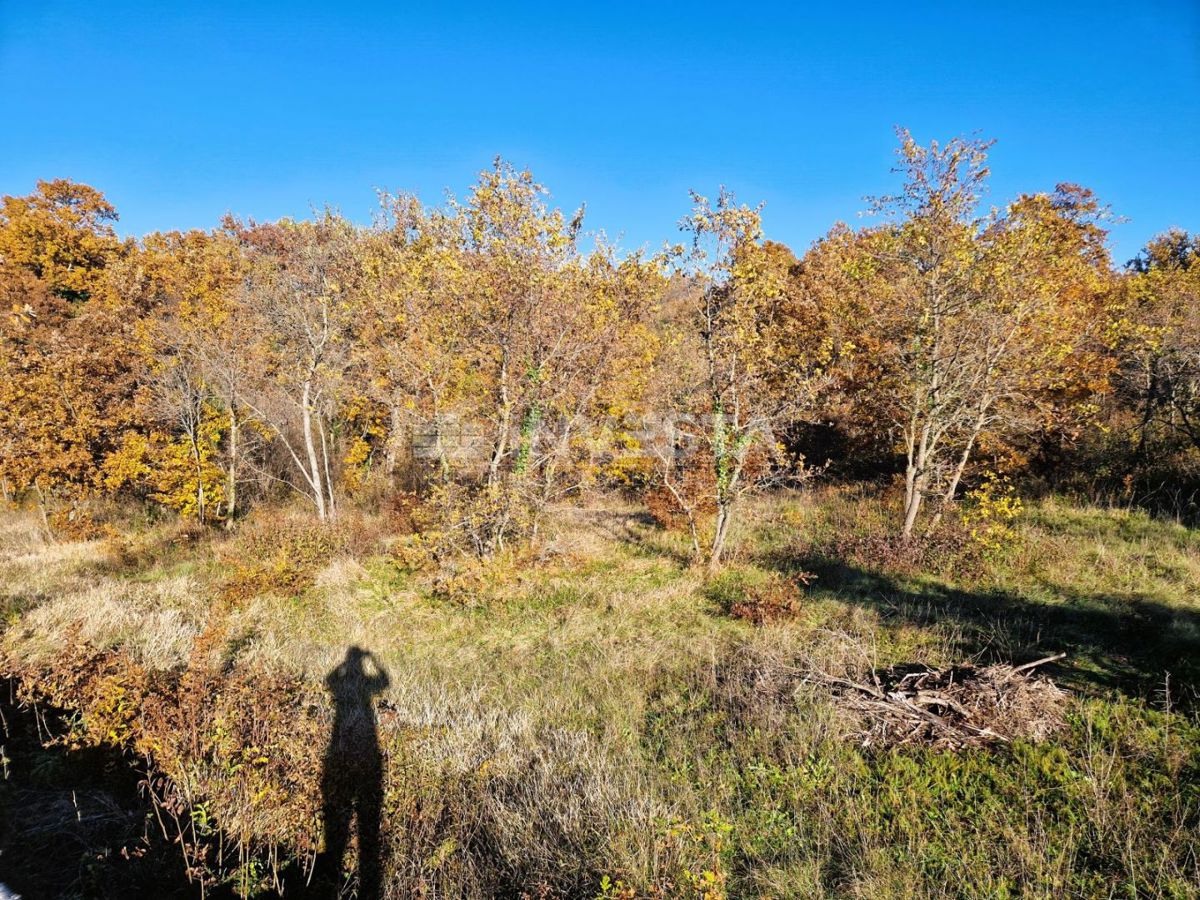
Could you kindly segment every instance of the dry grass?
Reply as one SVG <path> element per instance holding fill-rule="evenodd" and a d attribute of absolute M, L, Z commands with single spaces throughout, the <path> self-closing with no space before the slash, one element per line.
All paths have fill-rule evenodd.
<path fill-rule="evenodd" d="M 104 541 L 53 544 L 42 539 L 32 516 L 10 515 L 0 533 L 0 601 L 8 610 L 10 624 L 3 636 L 3 646 L 9 654 L 32 662 L 57 652 L 66 634 L 76 633 L 89 644 L 99 647 L 122 647 L 147 667 L 165 669 L 184 662 L 209 610 L 203 586 L 191 575 L 175 574 L 147 582 L 135 581 L 105 571 L 110 560 L 111 545 Z"/>
<path fill-rule="evenodd" d="M 179 745 L 169 773 L 235 845 L 243 834 L 247 852 L 213 874 L 250 893 L 286 876 L 288 859 L 302 870 L 319 845 L 319 760 L 331 718 L 321 681 L 354 645 L 369 648 L 388 672 L 390 684 L 381 698 L 379 732 L 385 756 L 385 830 L 391 896 L 1107 896 L 1117 892 L 1188 896 L 1199 891 L 1194 808 L 1200 741 L 1190 714 L 1161 711 L 1161 701 L 1143 686 L 1162 679 L 1151 655 L 1126 644 L 1124 614 L 1150 602 L 1166 611 L 1166 638 L 1186 642 L 1196 605 L 1200 541 L 1194 532 L 1123 514 L 1046 502 L 1020 524 L 1021 541 L 956 572 L 952 547 L 933 573 L 866 557 L 835 562 L 819 554 L 856 529 L 874 547 L 890 510 L 872 496 L 829 490 L 779 499 L 748 511 L 727 574 L 712 582 L 686 565 L 683 536 L 661 531 L 631 507 L 563 511 L 532 558 L 500 560 L 468 603 L 444 598 L 431 575 L 397 567 L 372 541 L 290 526 L 271 537 L 268 522 L 252 533 L 181 544 L 166 525 L 159 533 L 127 537 L 115 564 L 112 543 L 44 545 L 29 521 L 7 513 L 0 528 L 0 571 L 9 623 L 0 643 L 9 667 L 32 673 L 70 636 L 126 657 L 147 673 L 142 698 L 147 741 L 194 726 L 202 752 Z M 1073 655 L 1052 673 L 1073 687 L 1064 730 L 1042 741 L 949 753 L 918 746 L 860 748 L 864 722 L 826 687 L 784 673 L 863 678 L 897 664 L 1020 663 L 1056 649 Z M 255 776 L 236 740 L 211 737 L 220 720 L 202 716 L 189 727 L 149 724 L 181 702 L 180 685 L 211 692 L 201 709 L 225 710 L 219 732 L 292 749 Z M 727 613 L 786 590 L 786 615 L 739 621 Z M 282 819 L 278 802 L 254 799 L 263 788 L 289 792 L 295 811 Z M 1194 685 L 1183 673 L 1173 683 L 1175 706 Z M 798 572 L 817 571 L 807 588 L 794 579 Z M 275 684 L 280 695 L 247 699 Z M 289 745 L 303 727 L 307 748 Z"/>

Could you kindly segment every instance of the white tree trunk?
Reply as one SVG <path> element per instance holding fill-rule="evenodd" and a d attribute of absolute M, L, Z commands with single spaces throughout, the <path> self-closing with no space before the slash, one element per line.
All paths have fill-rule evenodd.
<path fill-rule="evenodd" d="M 328 515 L 325 493 L 322 482 L 321 469 L 319 462 L 312 429 L 311 381 L 305 380 L 302 389 L 302 429 L 308 461 L 308 471 L 304 473 L 311 488 L 319 519 L 323 521 L 327 519 Z"/>

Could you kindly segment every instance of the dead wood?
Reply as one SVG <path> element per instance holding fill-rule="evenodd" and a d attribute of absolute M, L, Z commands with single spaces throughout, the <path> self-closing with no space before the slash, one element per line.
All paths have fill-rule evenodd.
<path fill-rule="evenodd" d="M 854 735 L 864 746 L 891 746 L 914 743 L 954 750 L 1021 740 L 1041 741 L 1062 728 L 1066 693 L 1047 678 L 1035 674 L 1034 669 L 1066 657 L 1060 653 L 1019 666 L 995 665 L 980 667 L 965 665 L 942 669 L 918 664 L 894 666 L 868 673 L 874 685 L 817 671 L 804 672 L 801 680 L 826 685 L 855 722 Z"/>

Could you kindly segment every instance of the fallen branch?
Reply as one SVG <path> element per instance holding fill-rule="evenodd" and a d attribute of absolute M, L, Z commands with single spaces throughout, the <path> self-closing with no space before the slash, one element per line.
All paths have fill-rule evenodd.
<path fill-rule="evenodd" d="M 1060 653 L 1045 657 L 1016 667 L 1012 670 L 1012 674 L 1021 674 L 1046 664 L 1060 660 L 1065 658 L 1067 654 L 1061 651 Z"/>
<path fill-rule="evenodd" d="M 1017 738 L 1041 740 L 1063 726 L 1062 709 L 1066 694 L 1047 679 L 1029 675 L 1038 666 L 1064 658 L 1066 654 L 1058 654 L 1015 668 L 1004 665 L 982 667 L 964 666 L 941 669 L 925 666 L 897 666 L 869 673 L 876 686 L 818 671 L 792 670 L 804 680 L 828 685 L 845 708 L 858 716 L 862 727 L 858 734 L 864 746 L 920 743 L 952 749 L 1010 742 Z"/>

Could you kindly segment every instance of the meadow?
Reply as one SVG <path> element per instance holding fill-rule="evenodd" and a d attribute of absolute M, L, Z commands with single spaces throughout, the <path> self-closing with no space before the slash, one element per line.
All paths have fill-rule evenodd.
<path fill-rule="evenodd" d="M 760 205 L 690 190 L 677 238 L 658 249 L 622 247 L 554 203 L 534 174 L 497 156 L 462 198 L 381 193 L 370 225 L 328 207 L 302 219 L 222 219 L 212 228 L 121 236 L 116 208 L 99 189 L 60 177 L 0 202 L 0 673 L 5 679 L 0 767 L 0 896 L 478 898 L 1181 897 L 1200 896 L 1197 691 L 1200 668 L 1200 236 L 1170 226 L 1122 267 L 1112 260 L 1109 205 L 1079 183 L 987 201 L 991 141 L 976 135 L 924 142 L 898 127 L 893 193 L 868 199 L 870 223 L 833 225 L 800 253 L 767 235 Z"/>
<path fill-rule="evenodd" d="M 167 895 L 256 896 L 356 889 L 367 876 L 393 897 L 1190 897 L 1200 894 L 1200 730 L 1195 719 L 1200 641 L 1200 531 L 1135 510 L 1101 507 L 1052 496 L 1028 502 L 1002 542 L 983 545 L 955 525 L 944 540 L 911 546 L 887 538 L 898 498 L 866 487 L 827 485 L 755 499 L 733 531 L 727 565 L 715 574 L 690 562 L 687 533 L 663 528 L 639 506 L 614 495 L 553 511 L 538 541 L 450 575 L 409 564 L 405 536 L 386 511 L 347 513 L 331 524 L 279 507 L 256 511 L 231 535 L 125 511 L 91 541 L 48 541 L 32 512 L 5 510 L 0 545 L 6 740 L 0 798 L 5 881 L 28 896 Z M 892 667 L 1017 665 L 1065 652 L 1030 675 L 1066 691 L 1048 734 L 1022 735 L 1020 722 L 996 721 L 1012 738 L 948 749 L 919 732 L 884 741 L 834 680 L 860 683 Z M 346 795 L 362 817 L 378 813 L 379 841 L 355 838 L 337 876 L 320 867 L 341 765 L 356 779 L 363 773 L 328 750 L 348 701 L 332 676 L 355 649 L 372 658 L 351 676 L 372 681 L 366 703 L 378 694 L 378 793 Z"/>

